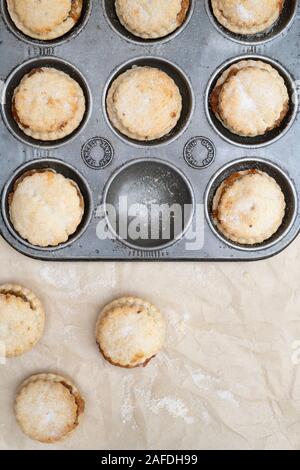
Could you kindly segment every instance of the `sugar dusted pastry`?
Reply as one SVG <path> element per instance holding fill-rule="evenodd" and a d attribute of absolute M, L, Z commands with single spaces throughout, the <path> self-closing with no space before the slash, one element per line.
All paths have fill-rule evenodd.
<path fill-rule="evenodd" d="M 134 67 L 120 75 L 112 84 L 109 90 L 107 98 L 107 109 L 110 120 L 114 127 L 118 129 L 121 133 L 133 139 L 140 141 L 150 141 L 161 138 L 169 133 L 176 125 L 180 117 L 182 109 L 182 98 L 178 87 L 174 81 L 169 75 L 157 68 L 149 67 Z"/>
<path fill-rule="evenodd" d="M 213 11 L 216 18 L 224 27 L 233 32 L 244 35 L 259 33 L 264 31 L 271 27 L 278 19 L 282 11 L 285 0 L 211 0 Z"/>
<path fill-rule="evenodd" d="M 14 189 L 9 198 L 9 213 L 12 224 L 21 237 L 34 245 L 42 247 L 55 246 L 67 241 L 72 234 L 76 231 L 83 217 L 84 211 L 84 200 L 78 186 L 73 180 L 66 178 L 62 175 L 50 170 L 39 170 L 26 173 L 15 183 Z"/>
<path fill-rule="evenodd" d="M 273 67 L 266 63 L 258 60 L 244 60 L 232 65 L 226 70 L 218 80 L 210 98 L 211 106 L 213 111 L 221 122 L 227 128 L 233 133 L 241 136 L 252 137 L 263 135 L 274 128 L 279 127 L 286 116 L 289 109 L 289 94 L 283 78 Z"/>
<path fill-rule="evenodd" d="M 116 0 L 115 5 L 117 14 L 124 27 L 134 35 L 146 39 L 154 39 L 164 37 L 173 32 L 183 24 L 186 18 L 190 3 L 190 0 Z"/>
<path fill-rule="evenodd" d="M 24 133 L 32 138 L 44 141 L 48 141 L 59 140 L 69 135 L 78 128 L 84 116 L 85 110 L 85 99 L 84 94 L 79 84 L 67 74 L 54 68 L 43 67 L 34 69 L 29 74 L 25 75 L 14 92 L 12 106 L 12 113 L 17 124 Z"/>
<path fill-rule="evenodd" d="M 27 288 L 16 285 L 7 284 L 0 286 L 0 332 L 1 352 L 6 358 L 19 356 L 32 349 L 40 339 L 43 333 L 45 320 L 45 316 L 43 307 L 39 299 Z"/>
<path fill-rule="evenodd" d="M 16 27 L 26 35 L 32 38 L 42 40 L 52 40 L 60 37 L 70 31 L 79 20 L 81 16 L 83 5 L 83 0 L 6 0 L 9 13 L 13 22 L 15 23 Z"/>
<path fill-rule="evenodd" d="M 23 432 L 32 439 L 45 443 L 54 443 L 62 440 L 69 436 L 78 426 L 82 418 L 84 411 L 85 403 L 80 393 L 72 382 L 64 377 L 53 374 L 38 374 L 29 378 L 21 385 L 15 401 L 15 412 L 16 418 Z"/>
<path fill-rule="evenodd" d="M 224 181 L 218 189 L 214 198 L 213 205 L 213 215 L 214 221 L 219 230 L 224 236 L 230 240 L 241 244 L 250 245 L 261 243 L 269 239 L 275 234 L 282 224 L 285 214 L 286 204 L 284 195 L 279 185 L 274 179 L 264 172 L 253 169 L 234 173 Z"/>
<path fill-rule="evenodd" d="M 98 319 L 96 327 L 96 340 L 100 350 L 106 360 L 112 364 L 120 367 L 131 368 L 147 365 L 150 360 L 160 351 L 164 344 L 166 329 L 165 322 L 160 312 L 150 303 L 138 298 L 130 297 L 126 297 L 114 301 L 106 306 L 101 313 Z"/>

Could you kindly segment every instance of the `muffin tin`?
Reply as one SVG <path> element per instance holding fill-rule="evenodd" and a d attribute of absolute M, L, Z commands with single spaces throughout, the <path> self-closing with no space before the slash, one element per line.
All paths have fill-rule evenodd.
<path fill-rule="evenodd" d="M 4 238 L 21 253 L 43 260 L 256 260 L 273 256 L 286 248 L 298 234 L 300 227 L 299 203 L 300 171 L 298 145 L 300 134 L 298 111 L 297 83 L 300 73 L 299 1 L 287 0 L 282 17 L 274 27 L 262 35 L 243 37 L 233 34 L 221 27 L 213 17 L 209 0 L 203 1 L 192 0 L 185 24 L 175 32 L 165 38 L 150 41 L 134 37 L 123 28 L 116 17 L 113 0 L 85 0 L 83 17 L 74 29 L 60 39 L 47 42 L 34 40 L 20 33 L 9 19 L 5 0 L 1 0 L 0 41 L 1 66 L 0 70 L 1 90 L 0 155 L 2 162 L 0 176 L 1 202 L 0 230 Z M 208 100 L 209 94 L 222 70 L 231 64 L 244 58 L 265 61 L 277 68 L 285 80 L 292 100 L 292 106 L 281 128 L 255 140 L 239 138 L 226 130 L 211 112 Z M 77 232 L 66 243 L 54 248 L 36 248 L 20 238 L 10 223 L 8 211 L 8 197 L 16 180 L 27 170 L 51 168 L 75 180 L 82 191 L 86 207 L 85 216 Z M 171 75 L 179 87 L 183 97 L 183 112 L 177 126 L 167 137 L 151 142 L 136 142 L 122 135 L 111 126 L 106 112 L 105 99 L 111 82 L 121 73 L 134 65 L 147 65 L 159 67 Z M 250 167 L 266 171 L 278 181 L 286 197 L 287 207 L 285 219 L 279 231 L 267 242 L 253 247 L 241 246 L 228 241 L 218 231 L 211 220 L 211 203 L 216 188 L 230 173 Z M 87 110 L 80 128 L 62 141 L 46 142 L 35 141 L 21 132 L 11 116 L 11 101 L 13 92 L 23 75 L 34 67 L 54 66 L 64 71 L 77 80 L 85 93 Z M 152 202 L 187 207 L 181 230 L 172 225 L 167 236 L 148 239 L 123 238 L 119 226 L 114 230 L 108 207 L 125 195 L 131 203 Z M 103 240 L 100 231 L 105 227 L 110 235 Z M 192 243 L 191 236 L 197 229 L 198 243 Z M 120 207 L 117 212 L 117 220 L 122 211 Z M 147 230 L 148 219 L 143 222 Z"/>

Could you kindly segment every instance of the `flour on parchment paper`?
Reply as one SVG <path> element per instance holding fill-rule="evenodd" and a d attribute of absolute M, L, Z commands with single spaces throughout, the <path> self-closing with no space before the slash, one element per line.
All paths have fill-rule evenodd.
<path fill-rule="evenodd" d="M 134 386 L 134 379 L 131 377 L 124 377 L 122 385 L 122 395 L 121 418 L 123 424 L 131 424 L 134 429 L 137 425 L 135 418 L 135 404 L 142 408 L 145 408 L 152 413 L 156 415 L 160 414 L 162 412 L 167 412 L 173 419 L 181 419 L 187 424 L 193 424 L 195 420 L 193 416 L 191 416 L 188 408 L 182 400 L 174 396 L 167 395 L 158 398 L 152 396 L 151 390 L 153 381 L 156 374 L 150 379 L 149 387 L 143 388 Z"/>
<path fill-rule="evenodd" d="M 202 388 L 204 390 L 208 390 L 215 385 L 219 384 L 222 381 L 218 378 L 216 378 L 204 373 L 200 370 L 190 371 L 192 379 L 194 383 L 198 388 Z"/>
<path fill-rule="evenodd" d="M 237 407 L 241 406 L 239 402 L 235 397 L 233 393 L 229 390 L 222 389 L 218 388 L 221 383 L 221 379 L 205 374 L 200 370 L 195 371 L 190 371 L 192 379 L 195 385 L 200 389 L 204 391 L 209 391 L 211 396 L 215 393 L 220 400 L 226 401 L 232 404 Z M 238 383 L 235 388 L 241 387 Z"/>
<path fill-rule="evenodd" d="M 135 410 L 133 398 L 132 393 L 132 388 L 134 384 L 134 381 L 132 377 L 128 376 L 129 377 L 124 377 L 122 385 L 122 399 L 121 414 L 122 424 L 131 424 L 133 428 L 136 428 L 136 424 L 134 414 Z"/>
<path fill-rule="evenodd" d="M 73 291 L 79 290 L 79 277 L 74 269 L 67 268 L 63 268 L 60 266 L 55 266 L 44 264 L 41 267 L 39 272 L 42 280 L 48 284 L 59 289 L 75 290 Z"/>
<path fill-rule="evenodd" d="M 171 340 L 178 339 L 178 337 L 181 337 L 188 333 L 189 329 L 188 323 L 190 319 L 190 315 L 188 311 L 180 312 L 176 312 L 168 308 L 164 308 L 164 315 L 167 321 L 169 333 L 168 334 L 168 339 Z"/>
<path fill-rule="evenodd" d="M 235 398 L 232 392 L 231 392 L 227 390 L 218 390 L 217 392 L 217 396 L 222 400 L 227 401 L 234 405 L 234 406 L 239 407 L 240 405 L 238 401 Z"/>
<path fill-rule="evenodd" d="M 63 295 L 67 290 L 69 296 L 74 298 L 79 297 L 83 294 L 87 294 L 99 291 L 99 288 L 107 287 L 112 288 L 116 286 L 116 277 L 115 266 L 113 263 L 108 266 L 102 267 L 101 271 L 97 277 L 91 272 L 90 276 L 88 268 L 84 268 L 84 274 L 81 269 L 67 268 L 66 266 L 58 265 L 53 265 L 43 264 L 39 270 L 39 274 L 42 281 L 47 284 L 59 290 L 62 290 Z"/>
<path fill-rule="evenodd" d="M 148 410 L 157 415 L 162 411 L 166 411 L 172 417 L 176 419 L 182 419 L 185 423 L 190 424 L 194 424 L 195 420 L 193 416 L 191 416 L 188 408 L 185 403 L 181 399 L 171 396 L 166 396 L 158 398 L 154 398 L 149 390 L 141 389 L 136 389 L 136 392 L 139 397 L 139 399 L 143 401 Z"/>
<path fill-rule="evenodd" d="M 204 410 L 202 413 L 202 418 L 204 423 L 207 425 L 211 422 L 211 418 L 210 415 L 207 410 Z"/>

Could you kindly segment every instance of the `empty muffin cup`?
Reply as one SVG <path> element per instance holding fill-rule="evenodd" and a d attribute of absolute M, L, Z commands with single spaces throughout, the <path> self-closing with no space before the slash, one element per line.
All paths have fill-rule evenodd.
<path fill-rule="evenodd" d="M 137 44 L 146 45 L 154 45 L 159 43 L 161 44 L 171 40 L 175 38 L 185 29 L 189 22 L 192 16 L 194 9 L 195 4 L 195 0 L 189 0 L 189 6 L 184 20 L 180 26 L 171 33 L 161 37 L 152 39 L 148 39 L 137 36 L 133 34 L 127 29 L 122 25 L 116 12 L 115 1 L 107 0 L 103 0 L 103 8 L 104 14 L 110 26 L 119 36 L 127 41 Z"/>
<path fill-rule="evenodd" d="M 221 241 L 235 249 L 246 251 L 257 251 L 264 250 L 273 246 L 281 241 L 290 231 L 296 219 L 298 204 L 298 196 L 294 184 L 287 174 L 278 166 L 270 161 L 258 158 L 242 158 L 226 165 L 222 168 L 214 175 L 207 188 L 205 195 L 205 205 L 206 217 L 211 229 L 214 233 Z M 216 222 L 215 205 L 218 195 L 218 191 L 222 190 L 222 186 L 230 181 L 230 187 L 235 183 L 237 175 L 244 172 L 253 175 L 262 173 L 273 179 L 281 190 L 285 201 L 285 209 L 283 219 L 281 225 L 275 233 L 261 243 L 251 244 L 243 244 L 233 241 L 226 236 L 221 231 Z M 249 211 L 253 209 L 248 207 L 248 200 L 243 202 L 243 206 L 239 205 L 239 210 Z M 227 219 L 226 222 L 231 222 L 232 219 Z M 226 209 L 232 207 L 227 205 Z M 223 189 L 227 190 L 225 185 Z"/>
<path fill-rule="evenodd" d="M 130 248 L 141 250 L 156 250 L 166 248 L 182 238 L 190 225 L 192 221 L 194 210 L 194 197 L 192 188 L 190 183 L 184 174 L 174 166 L 158 159 L 139 159 L 134 160 L 118 169 L 109 180 L 105 188 L 103 198 L 103 204 L 108 226 L 114 238 L 120 241 Z"/>
<path fill-rule="evenodd" d="M 9 131 L 19 140 L 23 143 L 36 147 L 43 148 L 57 148 L 74 139 L 85 127 L 90 117 L 92 105 L 92 98 L 90 89 L 88 84 L 82 73 L 76 67 L 62 59 L 51 57 L 42 57 L 44 58 L 32 59 L 20 65 L 15 69 L 11 73 L 5 82 L 3 90 L 3 96 L 1 108 L 3 119 Z M 82 90 L 85 103 L 85 108 L 78 126 L 72 132 L 68 133 L 65 137 L 54 140 L 40 140 L 31 136 L 26 134 L 18 125 L 14 114 L 14 93 L 22 80 L 26 76 L 30 77 L 30 73 L 34 71 L 39 71 L 47 68 L 56 70 L 65 74 L 76 82 Z"/>
<path fill-rule="evenodd" d="M 258 45 L 266 43 L 275 39 L 283 35 L 289 28 L 292 24 L 297 14 L 297 0 L 285 0 L 282 11 L 278 19 L 267 29 L 261 32 L 253 34 L 239 34 L 229 30 L 219 22 L 214 14 L 211 2 L 211 0 L 205 0 L 205 3 L 207 14 L 213 25 L 224 37 L 226 37 L 235 42 L 246 45 Z"/>
<path fill-rule="evenodd" d="M 215 71 L 210 80 L 206 89 L 205 98 L 205 109 L 207 118 L 210 124 L 217 133 L 221 137 L 226 141 L 239 147 L 254 148 L 264 147 L 274 143 L 283 137 L 291 128 L 297 116 L 298 102 L 298 97 L 296 83 L 290 74 L 281 64 L 274 60 L 264 56 L 254 55 L 244 55 L 231 59 L 223 64 Z M 258 61 L 266 64 L 276 70 L 283 79 L 289 96 L 289 107 L 285 116 L 279 125 L 271 130 L 261 135 L 251 137 L 247 137 L 236 134 L 227 129 L 223 123 L 218 118 L 213 110 L 212 101 L 213 92 L 219 79 L 229 68 L 243 61 Z"/>
<path fill-rule="evenodd" d="M 8 229 L 11 233 L 19 242 L 28 247 L 44 251 L 51 251 L 64 248 L 73 243 L 80 238 L 88 227 L 92 214 L 92 196 L 88 184 L 79 172 L 70 165 L 59 160 L 53 159 L 43 159 L 30 162 L 18 168 L 7 183 L 3 191 L 2 198 L 2 213 L 4 221 Z M 22 208 L 29 210 L 22 204 L 21 197 L 25 193 L 27 203 L 30 197 L 35 205 L 34 214 L 37 214 L 38 220 L 47 216 L 48 211 L 50 219 L 45 220 L 45 224 L 49 226 L 49 232 L 52 238 L 63 235 L 66 241 L 62 242 L 57 237 L 57 244 L 51 244 L 47 246 L 44 244 L 34 243 L 17 230 L 11 218 L 11 210 L 12 202 L 17 190 L 18 186 L 22 184 L 27 177 L 34 176 L 38 174 L 48 176 L 51 180 L 51 175 L 65 178 L 60 183 L 56 184 L 57 188 L 70 182 L 73 189 L 67 188 L 69 193 L 63 195 L 68 198 L 67 207 L 61 198 L 61 201 L 66 215 L 64 220 L 57 220 L 58 226 L 48 224 L 56 214 L 49 208 L 44 210 L 41 204 L 37 204 L 36 185 L 42 189 L 39 183 L 35 181 L 35 186 L 28 184 L 22 188 L 22 194 L 18 195 L 18 199 L 14 214 L 15 217 L 17 209 L 19 216 L 19 224 L 25 232 L 28 231 L 28 221 L 26 217 L 24 218 L 22 212 Z M 37 226 L 34 220 L 30 239 L 40 235 L 40 229 L 43 229 L 42 225 Z M 74 200 L 74 205 L 69 200 L 71 195 Z M 73 227 L 72 230 L 68 231 L 72 223 Z M 75 197 L 79 200 L 75 203 Z M 45 235 L 43 230 L 41 235 Z"/>

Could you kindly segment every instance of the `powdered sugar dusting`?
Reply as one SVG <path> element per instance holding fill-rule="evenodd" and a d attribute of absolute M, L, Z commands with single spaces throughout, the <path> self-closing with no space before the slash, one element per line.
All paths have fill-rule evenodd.
<path fill-rule="evenodd" d="M 200 371 L 196 370 L 198 371 L 192 371 L 191 375 L 194 383 L 197 387 L 207 390 L 211 387 L 215 385 L 220 383 L 220 379 L 212 377 L 208 375 L 204 374 Z"/>
<path fill-rule="evenodd" d="M 39 270 L 39 274 L 40 278 L 44 283 L 57 289 L 57 294 L 58 296 L 61 290 L 64 295 L 67 290 L 69 298 L 76 298 L 81 297 L 83 293 L 88 295 L 98 291 L 100 287 L 115 287 L 116 283 L 116 276 L 115 267 L 112 263 L 109 267 L 105 267 L 105 275 L 103 275 L 103 271 L 97 276 L 93 275 L 89 276 L 89 272 L 87 268 L 85 268 L 86 275 L 85 282 L 83 284 L 81 273 L 79 273 L 75 270 L 71 268 L 63 267 L 60 265 L 42 264 Z"/>
<path fill-rule="evenodd" d="M 188 323 L 190 319 L 190 315 L 189 312 L 181 312 L 177 313 L 177 312 L 167 308 L 164 310 L 164 314 L 167 320 L 167 322 L 169 326 L 172 330 L 171 334 L 169 334 L 169 339 L 171 335 L 171 339 L 174 332 L 174 336 L 178 337 L 179 336 L 183 336 L 187 333 L 188 329 Z"/>
<path fill-rule="evenodd" d="M 248 9 L 243 5 L 239 3 L 236 7 L 236 10 L 237 14 L 241 21 L 248 22 L 254 19 L 254 16 L 252 11 Z"/>
<path fill-rule="evenodd" d="M 237 87 L 239 94 L 240 103 L 239 104 L 241 108 L 241 109 L 251 111 L 256 111 L 257 107 L 254 99 L 247 93 L 246 92 L 242 84 L 238 78 L 237 79 Z"/>
<path fill-rule="evenodd" d="M 209 424 L 211 420 L 211 418 L 208 412 L 206 410 L 202 412 L 202 418 L 205 423 L 205 424 Z"/>
<path fill-rule="evenodd" d="M 222 400 L 227 401 L 231 403 L 237 407 L 239 407 L 240 406 L 238 401 L 235 398 L 232 392 L 231 392 L 227 390 L 218 390 L 217 393 L 218 397 Z"/>
<path fill-rule="evenodd" d="M 42 280 L 48 284 L 61 289 L 70 289 L 74 290 L 79 289 L 79 280 L 76 274 L 75 270 L 70 269 L 68 268 L 62 269 L 59 267 L 43 264 L 40 269 L 40 275 Z"/>
<path fill-rule="evenodd" d="M 191 415 L 187 406 L 182 399 L 174 396 L 166 395 L 159 397 L 152 397 L 151 390 L 157 376 L 157 372 L 156 368 L 152 368 L 152 372 L 148 378 L 148 384 L 147 388 L 135 386 L 134 377 L 124 377 L 122 384 L 122 390 L 121 399 L 122 403 L 121 408 L 121 413 L 122 423 L 127 425 L 130 424 L 134 429 L 137 425 L 135 418 L 136 406 L 141 407 L 142 411 L 146 408 L 155 415 L 158 415 L 162 412 L 167 412 L 173 419 L 181 419 L 187 424 L 192 424 L 196 421 Z"/>
<path fill-rule="evenodd" d="M 118 334 L 124 339 L 125 339 L 135 334 L 137 329 L 131 324 L 127 325 L 124 325 L 122 329 L 121 327 L 118 331 Z"/>
<path fill-rule="evenodd" d="M 44 417 L 44 424 L 47 425 L 51 423 L 55 420 L 56 416 L 53 412 L 49 411 L 48 411 Z"/>
<path fill-rule="evenodd" d="M 125 424 L 131 424 L 134 429 L 136 425 L 134 417 L 134 405 L 132 397 L 131 390 L 133 383 L 133 379 L 130 377 L 125 377 L 123 382 L 122 389 L 122 398 L 121 415 L 122 423 Z"/>
<path fill-rule="evenodd" d="M 184 402 L 180 399 L 174 397 L 168 396 L 156 399 L 151 397 L 150 391 L 144 391 L 144 400 L 147 407 L 150 411 L 157 415 L 160 411 L 164 410 L 168 412 L 173 418 L 178 418 L 183 419 L 185 423 L 189 424 L 193 424 L 195 420 L 192 416 L 189 415 L 189 411 L 187 407 Z"/>

